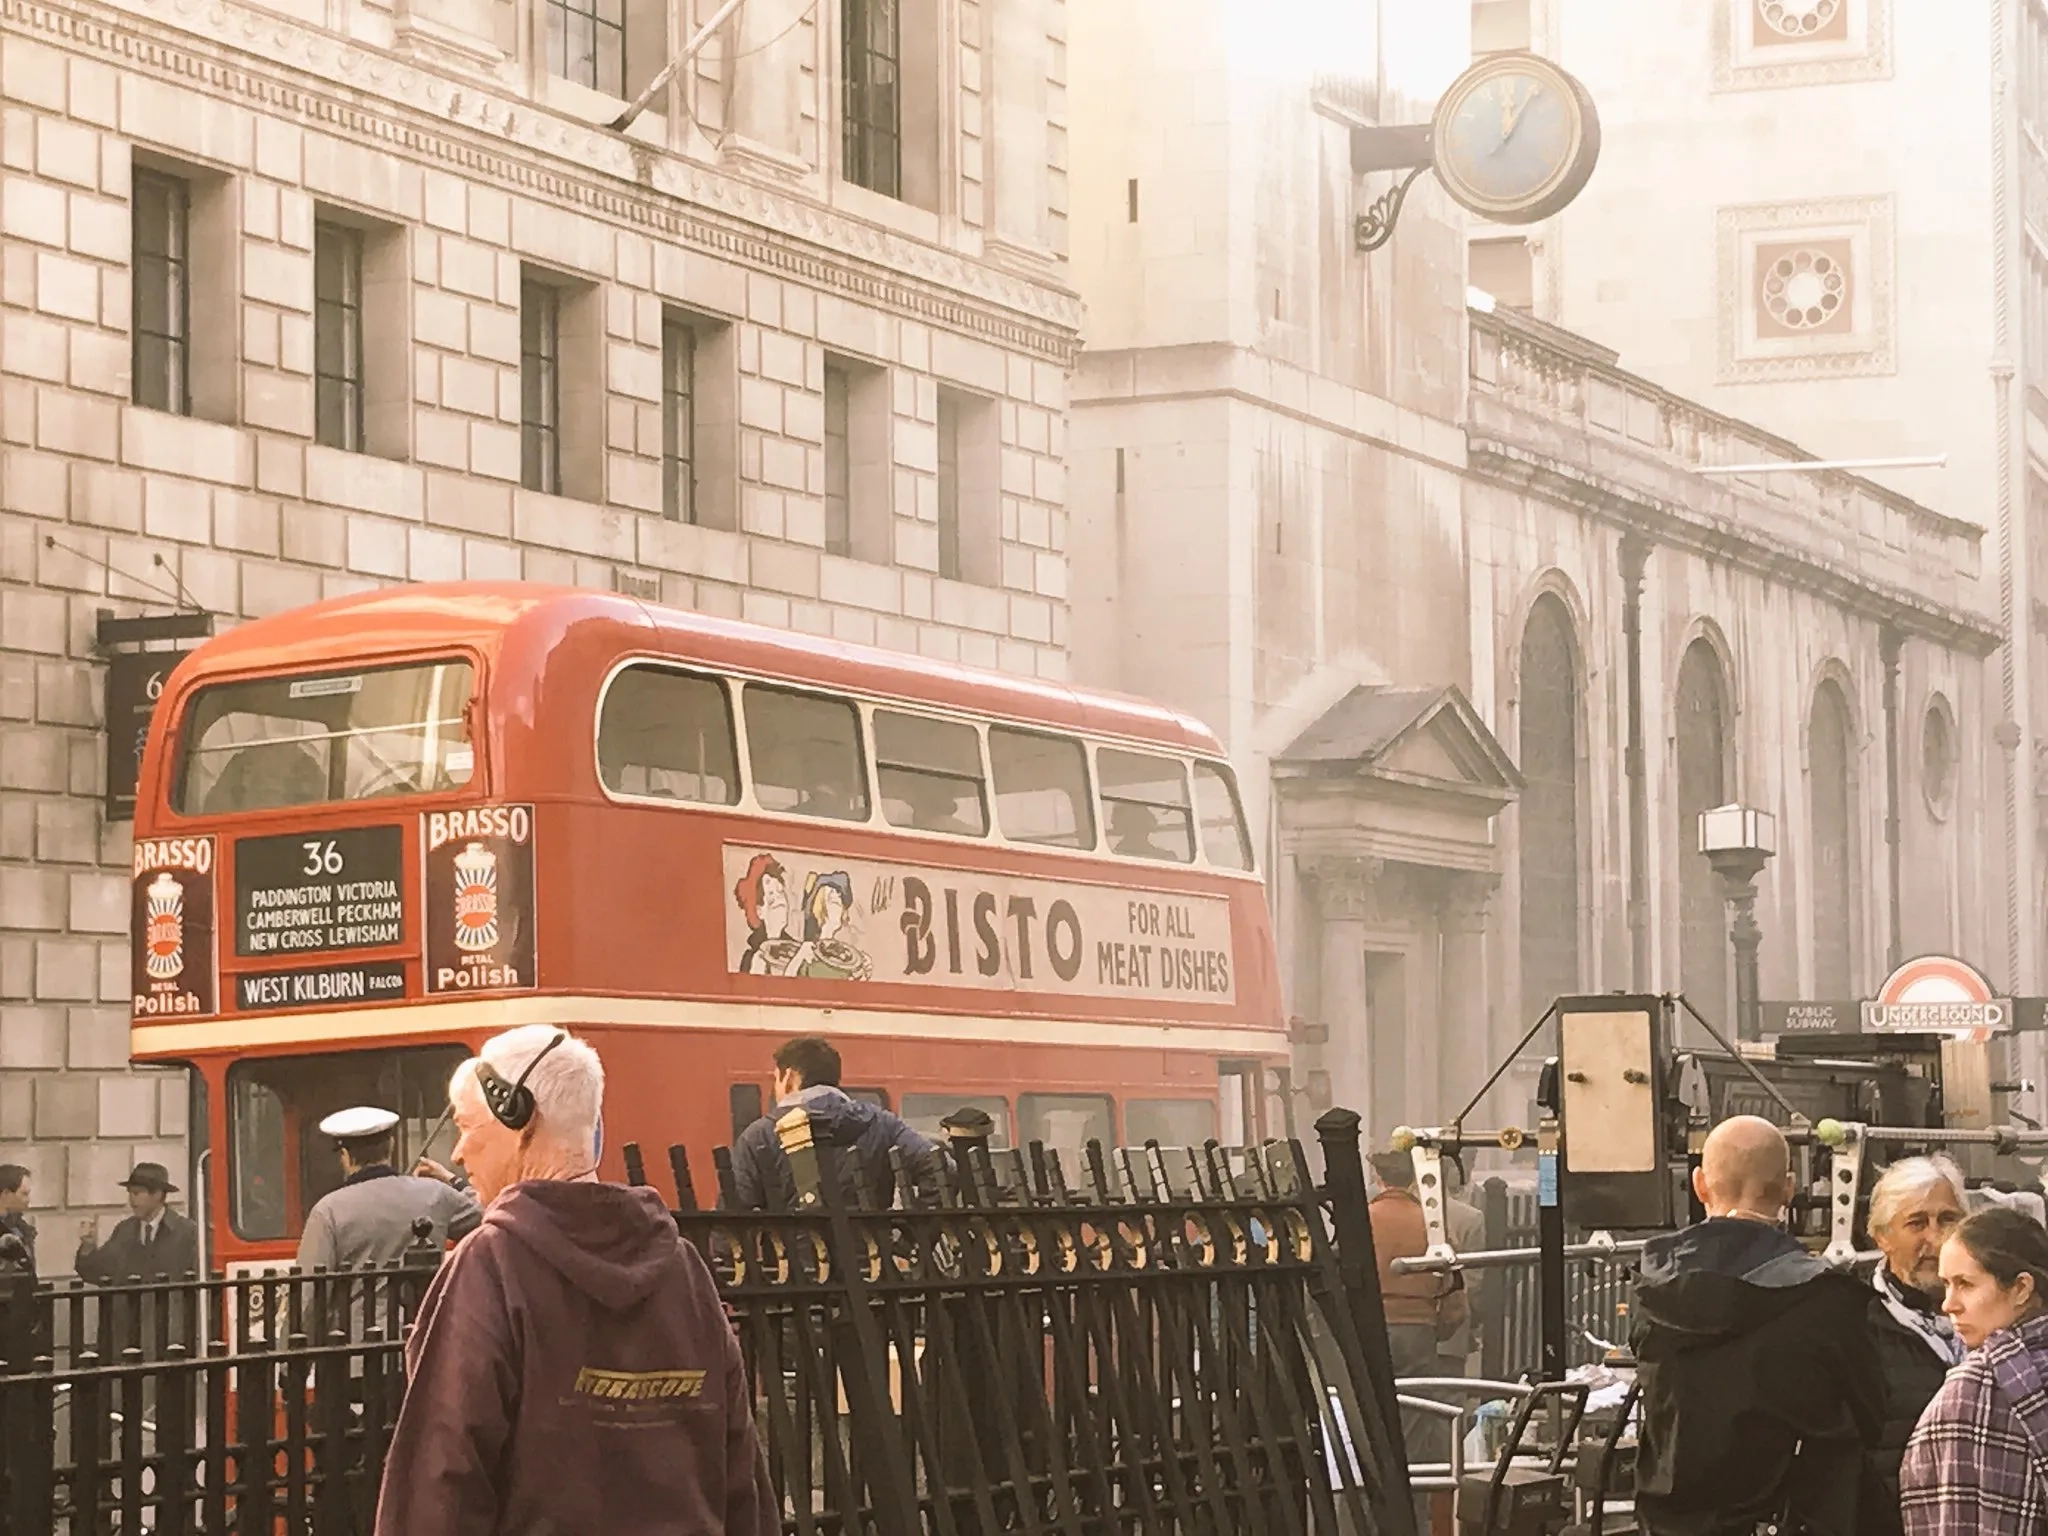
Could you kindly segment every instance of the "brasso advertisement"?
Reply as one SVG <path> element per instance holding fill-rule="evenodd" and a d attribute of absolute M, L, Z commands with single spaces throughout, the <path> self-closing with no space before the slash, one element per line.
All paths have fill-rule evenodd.
<path fill-rule="evenodd" d="M 537 985 L 533 808 L 528 804 L 424 813 L 421 819 L 425 916 L 424 986 L 429 994 L 529 989 Z"/>
<path fill-rule="evenodd" d="M 137 840 L 134 850 L 131 907 L 131 964 L 132 1016 L 136 1021 L 210 1016 L 217 1011 L 214 877 L 216 844 L 211 836 Z"/>
<path fill-rule="evenodd" d="M 849 982 L 883 982 L 1226 1005 L 1235 1002 L 1236 967 L 1227 899 L 1093 884 L 1031 879 L 731 843 L 723 851 L 728 959 L 732 973 Z"/>

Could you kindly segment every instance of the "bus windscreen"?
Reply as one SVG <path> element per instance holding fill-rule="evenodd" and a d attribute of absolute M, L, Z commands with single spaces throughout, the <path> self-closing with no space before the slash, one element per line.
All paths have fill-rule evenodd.
<path fill-rule="evenodd" d="M 474 682 L 468 661 L 454 658 L 401 665 L 221 683 L 200 689 L 186 715 L 173 804 L 182 815 L 234 815 L 258 810 L 457 790 L 470 782 L 475 755 L 466 735 L 465 713 Z"/>

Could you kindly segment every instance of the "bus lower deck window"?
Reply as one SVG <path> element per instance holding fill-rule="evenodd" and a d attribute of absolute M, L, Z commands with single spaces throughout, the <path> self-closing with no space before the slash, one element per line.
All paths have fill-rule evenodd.
<path fill-rule="evenodd" d="M 1155 1141 L 1164 1147 L 1200 1147 L 1216 1135 L 1217 1111 L 1214 1102 L 1201 1099 L 1129 1099 L 1124 1102 L 1125 1142 L 1134 1147 Z"/>
<path fill-rule="evenodd" d="M 338 673 L 274 677 L 210 685 L 196 693 L 182 729 L 183 748 L 173 804 L 186 815 L 226 815 L 273 808 L 458 790 L 469 783 L 474 771 L 474 751 L 466 736 L 465 712 L 473 690 L 473 670 L 466 660 L 452 659 Z"/>
<path fill-rule="evenodd" d="M 1059 1153 L 1066 1177 L 1071 1185 L 1082 1167 L 1085 1150 L 1090 1140 L 1101 1141 L 1106 1148 L 1116 1145 L 1114 1109 L 1110 1095 L 1080 1094 L 1026 1094 L 1019 1095 L 1018 1106 L 1021 1141 L 1026 1144 L 1036 1141 Z"/>

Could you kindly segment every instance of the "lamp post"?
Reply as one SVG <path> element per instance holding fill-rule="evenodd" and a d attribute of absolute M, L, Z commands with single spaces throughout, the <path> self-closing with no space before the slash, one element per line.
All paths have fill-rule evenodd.
<path fill-rule="evenodd" d="M 1707 858 L 1723 882 L 1723 895 L 1731 911 L 1729 936 L 1736 960 L 1737 1039 L 1757 1042 L 1763 1038 L 1758 963 L 1761 933 L 1755 919 L 1756 879 L 1775 852 L 1775 817 L 1769 812 L 1732 803 L 1700 813 L 1698 827 L 1699 852 Z"/>

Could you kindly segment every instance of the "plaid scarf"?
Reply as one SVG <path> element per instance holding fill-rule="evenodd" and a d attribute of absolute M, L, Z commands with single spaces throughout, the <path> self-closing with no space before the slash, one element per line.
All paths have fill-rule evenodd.
<path fill-rule="evenodd" d="M 1922 1338 L 1933 1352 L 1951 1367 L 1961 1364 L 1967 1353 L 1966 1347 L 1956 1334 L 1950 1318 L 1908 1299 L 1905 1289 L 1884 1263 L 1880 1263 L 1873 1278 L 1874 1287 L 1891 1316 L 1906 1329 Z"/>

